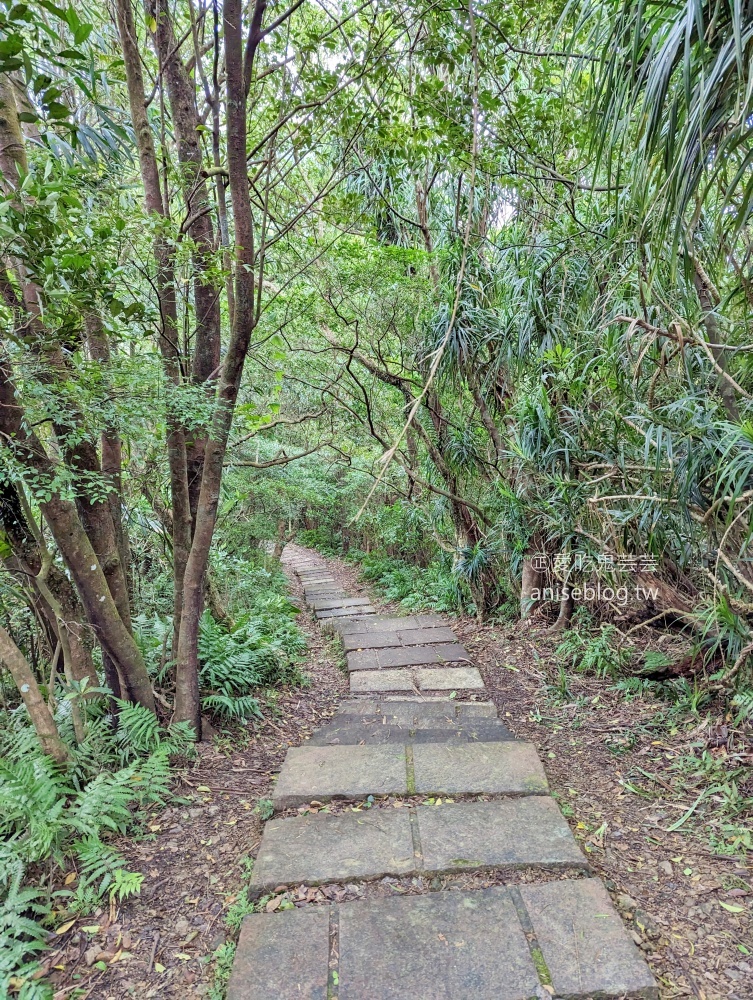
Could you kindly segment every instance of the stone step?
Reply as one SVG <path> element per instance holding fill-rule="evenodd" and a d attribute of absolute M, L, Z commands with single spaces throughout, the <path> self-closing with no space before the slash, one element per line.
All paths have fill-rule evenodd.
<path fill-rule="evenodd" d="M 533 746 L 520 740 L 459 745 L 431 744 L 368 746 L 306 746 L 289 749 L 276 783 L 272 799 L 275 810 L 297 806 L 314 800 L 361 799 L 369 795 L 446 794 L 483 794 L 516 795 L 545 794 L 548 790 L 545 773 Z"/>
<path fill-rule="evenodd" d="M 343 635 L 343 645 L 346 652 L 361 650 L 420 645 L 430 645 L 438 643 L 453 643 L 457 641 L 455 634 L 449 627 L 434 627 L 432 628 L 406 629 L 365 632 L 348 632 Z"/>
<path fill-rule="evenodd" d="M 317 731 L 305 744 L 310 745 L 324 746 L 331 745 L 368 745 L 428 743 L 444 743 L 459 745 L 464 743 L 481 742 L 493 742 L 501 740 L 511 740 L 516 738 L 501 724 L 480 726 L 473 724 L 446 726 L 442 728 L 411 728 L 403 726 L 378 723 L 365 724 L 342 723 L 329 726 Z"/>
<path fill-rule="evenodd" d="M 456 641 L 431 645 L 412 645 L 378 649 L 363 649 L 347 653 L 347 670 L 370 670 L 450 662 L 469 661 L 468 653 L 464 646 Z"/>
<path fill-rule="evenodd" d="M 256 897 L 281 885 L 318 884 L 395 876 L 437 875 L 444 873 L 534 866 L 553 869 L 589 867 L 554 800 L 544 795 L 495 801 L 450 803 L 397 809 L 388 807 L 333 815 L 321 813 L 267 822 L 249 886 Z"/>
<path fill-rule="evenodd" d="M 448 625 L 447 619 L 437 615 L 425 614 L 416 614 L 404 617 L 398 617 L 381 615 L 375 618 L 367 625 L 358 621 L 349 622 L 344 621 L 333 626 L 339 633 L 344 634 L 355 631 L 390 631 L 394 630 L 443 627 Z"/>
<path fill-rule="evenodd" d="M 550 995 L 576 1000 L 623 998 L 658 1000 L 659 992 L 650 970 L 630 938 L 599 879 L 584 878 L 511 888 L 503 887 L 391 897 L 249 915 L 244 919 L 226 1000 L 327 1000 L 328 995 L 344 1000 L 522 1000 Z"/>
<path fill-rule="evenodd" d="M 338 713 L 381 716 L 388 715 L 398 720 L 409 721 L 436 715 L 451 718 L 489 717 L 496 718 L 498 710 L 492 701 L 459 702 L 455 699 L 434 697 L 403 700 L 391 696 L 378 700 L 368 699 L 347 699 L 339 703 Z"/>
<path fill-rule="evenodd" d="M 357 615 L 364 619 L 371 615 L 375 614 L 375 608 L 367 604 L 363 606 L 355 608 L 350 607 L 344 608 L 340 607 L 329 610 L 315 610 L 315 618 L 322 619 L 326 620 L 335 619 L 342 617 L 350 617 Z"/>
<path fill-rule="evenodd" d="M 327 724 L 326 729 L 335 726 L 375 726 L 385 728 L 400 729 L 405 732 L 424 729 L 440 730 L 445 729 L 451 731 L 459 728 L 476 729 L 482 726 L 488 729 L 501 729 L 507 731 L 507 727 L 497 718 L 490 716 L 466 716 L 442 715 L 410 716 L 381 714 L 376 716 L 368 715 L 337 713 Z"/>
<path fill-rule="evenodd" d="M 337 608 L 355 608 L 361 606 L 368 605 L 370 602 L 368 598 L 351 598 L 347 597 L 339 598 L 324 598 L 313 598 L 306 602 L 315 610 L 331 610 Z"/>
<path fill-rule="evenodd" d="M 446 691 L 479 691 L 484 689 L 484 684 L 478 669 L 474 667 L 457 667 L 453 668 L 395 669 L 359 670 L 350 671 L 350 694 L 375 694 L 410 691 L 419 692 Z"/>

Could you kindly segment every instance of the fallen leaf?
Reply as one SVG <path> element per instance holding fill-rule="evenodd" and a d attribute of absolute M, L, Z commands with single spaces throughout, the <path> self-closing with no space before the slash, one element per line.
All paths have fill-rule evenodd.
<path fill-rule="evenodd" d="M 739 913 L 745 913 L 747 908 L 740 906 L 736 905 L 727 903 L 719 900 L 719 905 L 724 909 L 732 913 L 738 914 Z"/>
<path fill-rule="evenodd" d="M 161 974 L 165 972 L 166 971 L 164 966 L 160 963 L 155 961 L 154 965 L 154 969 L 157 973 Z"/>
<path fill-rule="evenodd" d="M 76 921 L 75 919 L 68 921 L 56 929 L 55 933 L 59 936 L 66 933 L 68 931 L 73 927 Z"/>

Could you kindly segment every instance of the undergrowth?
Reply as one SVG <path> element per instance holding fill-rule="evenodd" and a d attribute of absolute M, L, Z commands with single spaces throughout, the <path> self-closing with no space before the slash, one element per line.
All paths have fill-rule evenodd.
<path fill-rule="evenodd" d="M 306 649 L 306 640 L 294 620 L 299 611 L 286 596 L 273 592 L 264 592 L 257 595 L 248 612 L 233 621 L 216 622 L 208 610 L 204 611 L 200 622 L 199 639 L 200 684 L 203 710 L 218 717 L 223 722 L 238 721 L 262 714 L 255 692 L 264 688 L 285 685 L 300 685 L 306 682 L 298 664 Z M 164 656 L 172 629 L 171 620 L 154 615 L 150 618 L 139 616 L 134 619 L 135 633 L 151 674 L 162 684 L 174 664 Z"/>
<path fill-rule="evenodd" d="M 387 555 L 351 550 L 346 557 L 347 561 L 359 564 L 364 577 L 375 585 L 377 589 L 387 600 L 398 602 L 404 610 L 415 611 L 429 609 L 439 612 L 460 612 L 469 610 L 470 602 L 461 583 L 451 570 L 438 561 L 434 561 L 424 568 Z"/>
<path fill-rule="evenodd" d="M 140 892 L 143 875 L 129 870 L 122 855 L 108 841 L 112 836 L 125 834 L 137 826 L 146 807 L 165 804 L 170 797 L 171 758 L 192 754 L 192 731 L 183 723 L 162 731 L 155 716 L 142 706 L 121 703 L 117 730 L 101 706 L 90 708 L 84 740 L 76 745 L 64 705 L 58 712 L 58 726 L 69 747 L 72 760 L 65 770 L 43 755 L 23 707 L 0 713 L 0 988 L 0 997 L 15 991 L 26 1000 L 47 1000 L 53 993 L 45 983 L 33 978 L 51 926 L 79 914 L 89 913 L 104 902 L 117 903 Z"/>

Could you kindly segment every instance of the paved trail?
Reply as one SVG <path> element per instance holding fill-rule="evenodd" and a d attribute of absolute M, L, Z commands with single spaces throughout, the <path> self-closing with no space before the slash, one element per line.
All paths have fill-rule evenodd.
<path fill-rule="evenodd" d="M 486 697 L 481 676 L 445 620 L 432 614 L 396 618 L 377 615 L 366 598 L 351 598 L 338 587 L 322 557 L 294 547 L 287 562 L 303 582 L 306 601 L 323 625 L 341 634 L 352 692 L 329 725 L 317 731 L 307 745 L 289 750 L 272 797 L 276 813 L 306 804 L 377 797 L 373 809 L 275 817 L 266 824 L 251 883 L 256 896 L 293 887 L 416 876 L 427 892 L 341 903 L 307 903 L 299 908 L 247 916 L 242 928 L 227 1000 L 504 1000 L 659 997 L 651 973 L 628 935 L 600 880 L 590 877 L 588 865 L 548 789 L 545 772 L 533 746 L 513 738 Z M 533 869 L 537 881 L 475 889 L 449 888 L 427 891 L 449 873 L 508 872 Z M 405 808 L 380 807 L 379 796 L 406 796 Z"/>

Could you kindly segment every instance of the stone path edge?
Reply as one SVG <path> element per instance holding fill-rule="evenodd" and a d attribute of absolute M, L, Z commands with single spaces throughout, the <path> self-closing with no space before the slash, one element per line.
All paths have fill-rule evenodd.
<path fill-rule="evenodd" d="M 278 941 L 281 918 L 293 927 L 296 917 L 303 917 L 306 926 L 291 937 L 291 945 L 297 940 L 298 948 L 291 948 L 291 964 L 308 991 L 301 994 L 313 1000 L 339 1000 L 353 996 L 343 975 L 343 949 L 342 922 L 349 914 L 364 913 L 365 902 L 311 904 L 296 910 L 270 914 L 252 913 L 243 920 L 238 951 L 247 957 L 242 966 L 235 965 L 228 987 L 227 1000 L 258 1000 L 272 995 L 264 988 L 277 975 L 279 955 L 273 944 Z M 568 979 L 567 961 L 582 961 L 576 941 L 573 954 L 563 954 L 561 941 L 551 932 L 539 940 L 535 925 L 540 923 L 534 901 L 526 896 L 525 887 L 500 886 L 483 889 L 464 890 L 451 894 L 466 898 L 488 893 L 511 904 L 517 917 L 512 932 L 521 932 L 540 986 L 532 991 L 528 981 L 517 995 L 521 1000 L 551 995 L 553 979 L 566 988 L 558 995 L 563 1000 L 592 1000 L 597 997 L 612 1000 L 659 1000 L 658 987 L 637 949 L 627 936 L 619 918 L 610 903 L 607 913 L 595 913 L 597 920 L 606 919 L 621 931 L 618 945 L 623 961 L 624 981 L 608 991 L 590 989 L 587 982 L 574 989 Z M 567 892 L 578 885 L 586 895 L 591 891 L 608 899 L 599 878 L 584 878 L 570 883 L 560 880 L 543 883 L 550 893 L 557 894 L 561 885 Z M 392 897 L 380 902 L 395 906 L 410 906 L 412 900 L 440 897 L 443 893 L 430 893 L 423 896 Z M 249 990 L 249 971 L 261 988 L 259 992 Z M 293 993 L 276 994 L 277 1000 L 293 1000 Z M 434 994 L 415 995 L 417 1000 L 434 1000 Z M 389 991 L 383 995 L 393 999 L 397 994 Z M 380 1000 L 382 994 L 377 992 L 373 1000 Z M 595 956 L 589 953 L 586 958 L 592 962 Z M 583 943 L 590 952 L 590 940 Z"/>

